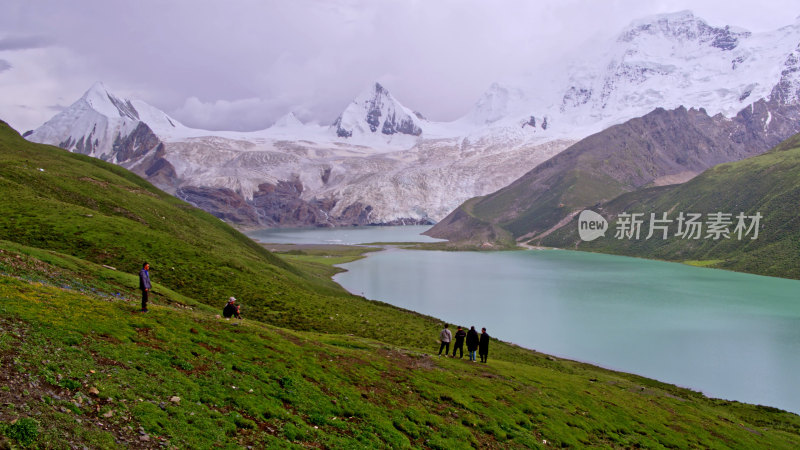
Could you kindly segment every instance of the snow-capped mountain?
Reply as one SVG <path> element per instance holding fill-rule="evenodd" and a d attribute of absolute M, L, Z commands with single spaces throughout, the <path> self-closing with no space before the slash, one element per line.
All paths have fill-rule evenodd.
<path fill-rule="evenodd" d="M 187 132 L 188 128 L 166 114 L 142 101 L 123 99 L 115 95 L 101 82 L 97 82 L 77 101 L 35 130 L 27 138 L 31 141 L 56 145 L 71 151 L 80 153 L 117 163 L 122 163 L 156 148 L 161 138 Z"/>
<path fill-rule="evenodd" d="M 564 69 L 557 69 L 547 78 L 529 79 L 501 85 L 494 84 L 462 120 L 478 123 L 516 125 L 523 126 L 533 116 L 539 124 L 547 116 L 549 128 L 545 135 L 578 138 L 647 113 L 658 107 L 672 109 L 680 106 L 702 108 L 712 115 L 719 113 L 731 117 L 746 106 L 762 98 L 769 99 L 775 86 L 793 77 L 795 84 L 800 75 L 784 74 L 788 66 L 797 65 L 797 49 L 800 42 L 800 22 L 771 32 L 755 33 L 729 26 L 717 27 L 709 25 L 689 11 L 654 16 L 634 22 L 621 32 L 616 39 Z M 566 76 L 554 76 L 561 70 Z"/>
<path fill-rule="evenodd" d="M 108 93 L 103 83 L 96 83 L 73 105 L 55 116 L 33 132 L 28 138 L 33 141 L 54 144 L 71 151 L 77 152 L 117 162 L 113 156 L 113 144 L 116 137 L 129 135 L 140 123 L 138 113 L 130 101 L 124 101 Z"/>
<path fill-rule="evenodd" d="M 756 103 L 759 133 L 773 132 L 770 126 L 784 127 L 774 132 L 780 134 L 800 109 L 800 22 L 765 34 L 736 28 L 711 26 L 688 11 L 652 17 L 633 23 L 599 51 L 590 51 L 576 64 L 512 82 L 494 83 L 463 118 L 448 123 L 429 121 L 400 102 L 376 82 L 351 101 L 331 126 L 301 123 L 291 112 L 267 129 L 253 132 L 211 131 L 189 128 L 147 103 L 118 97 L 98 82 L 84 96 L 27 137 L 34 141 L 48 143 L 118 163 L 154 181 L 161 187 L 224 218 L 248 225 L 333 225 L 438 221 L 467 198 L 493 193 L 579 139 L 658 108 L 694 107 L 731 117 Z M 778 114 L 783 120 L 769 122 Z"/>
<path fill-rule="evenodd" d="M 387 141 L 394 137 L 416 138 L 422 134 L 422 117 L 404 106 L 379 83 L 375 83 L 356 97 L 336 120 L 331 127 L 339 138 L 348 139 L 361 142 L 373 136 L 383 136 L 382 140 Z"/>
<path fill-rule="evenodd" d="M 281 129 L 295 129 L 303 126 L 302 122 L 297 118 L 293 112 L 290 112 L 278 119 L 270 128 Z"/>

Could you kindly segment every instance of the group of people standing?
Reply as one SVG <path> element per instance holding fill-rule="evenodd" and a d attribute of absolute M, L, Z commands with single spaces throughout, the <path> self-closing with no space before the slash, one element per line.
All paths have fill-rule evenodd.
<path fill-rule="evenodd" d="M 455 335 L 452 357 L 455 357 L 457 350 L 459 353 L 459 358 L 463 358 L 463 347 L 466 342 L 468 352 L 470 361 L 476 362 L 476 351 L 478 352 L 482 363 L 486 363 L 488 359 L 488 350 L 490 337 L 486 331 L 486 328 L 482 328 L 482 332 L 479 336 L 473 325 L 470 330 L 465 332 L 461 326 L 458 326 Z M 448 323 L 444 325 L 439 337 L 440 345 L 438 356 L 442 356 L 443 349 L 446 358 L 449 353 L 450 344 L 453 339 Z"/>

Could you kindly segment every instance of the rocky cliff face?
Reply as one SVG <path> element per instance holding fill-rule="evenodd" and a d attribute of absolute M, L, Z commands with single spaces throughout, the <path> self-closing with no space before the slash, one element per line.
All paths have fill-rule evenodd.
<path fill-rule="evenodd" d="M 254 208 L 250 205 L 238 194 L 232 190 L 224 188 L 215 188 L 205 187 L 185 186 L 177 189 L 175 196 L 199 208 L 211 213 L 215 216 L 225 221 L 248 227 L 255 227 L 261 225 Z"/>
<path fill-rule="evenodd" d="M 276 184 L 264 183 L 260 185 L 251 200 L 245 200 L 239 193 L 227 188 L 217 188 L 186 186 L 181 187 L 176 191 L 176 196 L 226 221 L 247 227 L 324 227 L 380 225 L 424 225 L 432 222 L 411 218 L 401 218 L 385 223 L 375 223 L 371 218 L 372 206 L 357 202 L 349 204 L 337 215 L 332 212 L 337 205 L 336 199 L 312 199 L 308 201 L 302 199 L 303 183 L 296 179 L 291 181 L 280 181 Z"/>
<path fill-rule="evenodd" d="M 140 158 L 149 152 L 160 146 L 163 147 L 160 140 L 153 132 L 148 125 L 139 121 L 135 129 L 130 133 L 126 135 L 117 135 L 113 143 L 112 148 L 117 163 L 122 164 Z"/>

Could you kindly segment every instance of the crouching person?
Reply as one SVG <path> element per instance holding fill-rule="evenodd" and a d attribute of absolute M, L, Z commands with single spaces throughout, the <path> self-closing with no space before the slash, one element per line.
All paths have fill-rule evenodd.
<path fill-rule="evenodd" d="M 227 319 L 234 317 L 241 320 L 239 305 L 235 303 L 236 301 L 235 297 L 230 297 L 226 305 L 223 310 L 223 317 Z"/>

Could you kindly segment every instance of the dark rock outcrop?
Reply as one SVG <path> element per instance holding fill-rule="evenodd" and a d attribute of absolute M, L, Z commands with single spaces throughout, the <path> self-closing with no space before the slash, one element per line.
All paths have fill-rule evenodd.
<path fill-rule="evenodd" d="M 536 120 L 534 116 L 532 115 L 531 115 L 528 120 L 523 122 L 522 124 L 522 128 L 524 128 L 527 126 L 534 128 L 536 127 Z"/>
<path fill-rule="evenodd" d="M 218 188 L 187 186 L 179 188 L 176 192 L 177 197 L 202 209 L 223 220 L 245 226 L 255 227 L 260 225 L 257 213 L 254 208 L 250 205 L 237 193 L 232 190 L 225 188 Z"/>
<path fill-rule="evenodd" d="M 382 134 L 389 135 L 399 133 L 416 136 L 421 135 L 422 131 L 410 118 L 400 119 L 396 119 L 396 114 L 392 114 L 385 120 L 382 130 Z"/>
<path fill-rule="evenodd" d="M 345 207 L 338 216 L 332 213 L 338 202 L 331 198 L 305 200 L 301 198 L 304 186 L 297 178 L 292 180 L 280 181 L 276 184 L 262 183 L 254 194 L 251 200 L 247 200 L 237 192 L 227 188 L 183 186 L 176 190 L 176 196 L 228 222 L 245 227 L 325 227 L 350 226 L 432 224 L 428 219 L 401 218 L 387 223 L 372 223 L 370 217 L 372 206 L 357 202 Z"/>
<path fill-rule="evenodd" d="M 117 136 L 114 143 L 112 156 L 117 163 L 139 175 L 168 192 L 174 192 L 180 183 L 174 166 L 165 158 L 166 154 L 165 146 L 145 122 L 139 122 L 134 131 L 124 137 Z"/>
<path fill-rule="evenodd" d="M 280 181 L 275 185 L 268 183 L 261 184 L 258 191 L 254 193 L 251 203 L 258 215 L 259 221 L 262 225 L 273 227 L 316 226 L 332 226 L 325 211 L 301 198 L 304 185 L 298 180 Z"/>
<path fill-rule="evenodd" d="M 168 191 L 172 191 L 178 186 L 179 182 L 174 166 L 165 158 L 165 148 L 162 142 L 156 148 L 155 152 L 151 152 L 144 157 L 132 170 L 156 185 Z"/>
<path fill-rule="evenodd" d="M 352 130 L 347 130 L 342 127 L 342 120 L 341 116 L 336 119 L 336 120 L 333 125 L 336 129 L 337 136 L 341 138 L 348 138 L 352 136 Z"/>
<path fill-rule="evenodd" d="M 117 163 L 121 164 L 140 157 L 157 148 L 161 143 L 159 139 L 153 132 L 148 125 L 143 122 L 139 122 L 136 128 L 129 134 L 123 137 L 118 135 L 113 144 L 112 151 L 115 156 Z"/>

